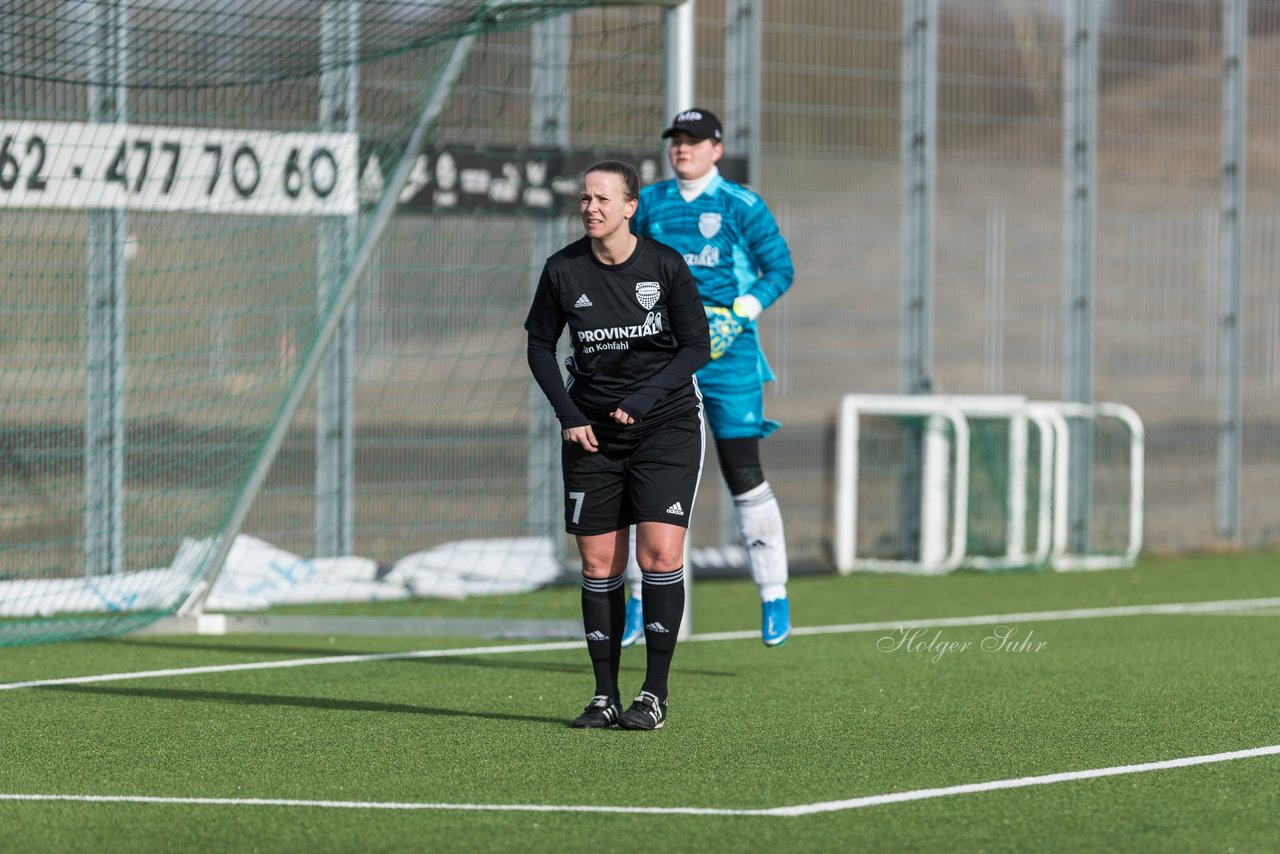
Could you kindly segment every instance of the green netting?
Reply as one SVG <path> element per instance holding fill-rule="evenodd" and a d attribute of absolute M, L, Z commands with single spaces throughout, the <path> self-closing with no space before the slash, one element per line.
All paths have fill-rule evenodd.
<path fill-rule="evenodd" d="M 1040 462 L 1042 437 L 1038 429 L 1028 429 L 1020 446 L 1011 441 L 1011 419 L 1004 418 L 970 418 L 970 461 L 968 491 L 968 522 L 966 530 L 966 555 L 997 561 L 1003 568 L 1026 568 L 1038 564 L 1034 558 L 1041 543 L 1040 524 L 1041 502 L 1042 479 L 1051 473 L 1042 472 Z"/>
<path fill-rule="evenodd" d="M 861 415 L 858 453 L 857 538 L 856 550 L 859 557 L 880 561 L 914 563 L 922 560 L 922 552 L 929 551 L 926 542 L 948 545 L 954 533 L 951 521 L 955 507 L 953 479 L 957 468 L 957 445 L 955 431 L 948 422 L 925 415 Z M 943 439 L 947 447 L 944 467 L 946 471 L 945 504 L 940 517 L 943 525 L 933 532 L 922 531 L 925 475 L 924 438 L 932 431 Z"/>
<path fill-rule="evenodd" d="M 0 645 L 129 632 L 188 603 L 218 554 L 243 571 L 222 608 L 306 607 L 312 613 L 475 616 L 548 615 L 539 596 L 471 596 L 433 559 L 420 560 L 414 582 L 392 573 L 405 556 L 499 542 L 499 564 L 543 570 L 563 546 L 548 534 L 548 488 L 557 471 L 529 463 L 543 434 L 531 407 L 521 325 L 540 261 L 566 235 L 563 216 L 444 210 L 391 195 L 391 182 L 417 122 L 435 117 L 410 191 L 463 190 L 478 177 L 439 153 L 530 145 L 533 75 L 561 74 L 572 145 L 586 152 L 648 149 L 662 118 L 662 3 L 423 0 L 143 0 L 97 2 L 14 2 L 0 11 Z M 558 68 L 535 66 L 531 26 L 559 15 L 572 49 Z M 346 306 L 334 306 L 354 259 L 367 248 L 370 259 Z M 369 238 L 382 200 L 399 207 L 374 242 Z M 505 577 L 484 593 L 524 590 Z M 538 175 L 493 173 L 532 187 Z M 328 342 L 316 337 L 340 317 Z"/>
<path fill-rule="evenodd" d="M 987 570 L 1095 568 L 1131 565 L 1133 542 L 1141 539 L 1141 495 L 1135 496 L 1135 475 L 1141 476 L 1141 428 L 1105 407 L 1085 420 L 1071 439 L 1087 449 L 1090 477 L 1085 486 L 1069 482 L 1066 420 L 1058 428 L 1047 414 L 1060 404 L 1009 404 L 1010 397 L 953 399 L 965 411 L 967 461 L 962 474 L 956 432 L 931 416 L 860 414 L 857 451 L 856 556 L 865 562 L 893 562 L 913 568 L 930 548 L 936 558 L 957 536 L 956 525 L 962 525 L 960 567 Z M 1087 553 L 1071 549 L 1067 508 L 1071 489 L 1086 489 L 1090 511 L 1085 534 Z M 933 431 L 947 455 L 935 457 L 932 480 L 926 460 L 926 437 Z M 933 497 L 932 519 L 926 521 L 925 507 Z"/>

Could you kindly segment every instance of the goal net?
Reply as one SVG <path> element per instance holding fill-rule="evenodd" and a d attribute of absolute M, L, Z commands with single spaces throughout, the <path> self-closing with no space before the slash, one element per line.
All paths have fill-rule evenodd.
<path fill-rule="evenodd" d="M 573 616 L 573 599 L 552 585 L 562 571 L 559 482 L 543 406 L 531 406 L 521 324 L 541 261 L 565 241 L 578 171 L 595 155 L 657 154 L 652 133 L 662 122 L 662 2 L 444 0 L 105 0 L 69 4 L 16 0 L 0 5 L 0 383 L 0 646 L 116 634 L 179 614 L 270 615 L 313 626 L 339 616 L 372 633 L 428 617 L 459 633 L 493 620 L 544 625 Z"/>

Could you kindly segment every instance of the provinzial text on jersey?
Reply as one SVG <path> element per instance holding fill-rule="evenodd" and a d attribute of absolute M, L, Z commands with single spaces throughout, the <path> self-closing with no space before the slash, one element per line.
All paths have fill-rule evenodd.
<path fill-rule="evenodd" d="M 660 318 L 655 318 L 655 322 L 639 325 L 619 326 L 590 330 L 579 330 L 577 335 L 580 342 L 597 342 L 621 339 L 642 337 L 660 334 L 662 330 Z"/>
<path fill-rule="evenodd" d="M 720 251 L 718 247 L 714 247 L 710 245 L 705 245 L 699 253 L 684 253 L 684 258 L 687 264 L 691 267 L 715 267 L 719 265 L 720 261 Z"/>

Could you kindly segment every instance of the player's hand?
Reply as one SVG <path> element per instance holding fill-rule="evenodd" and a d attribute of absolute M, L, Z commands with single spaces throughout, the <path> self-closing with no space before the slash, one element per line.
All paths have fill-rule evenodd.
<path fill-rule="evenodd" d="M 577 444 L 587 451 L 593 453 L 598 451 L 598 443 L 590 425 L 562 429 L 562 440 Z"/>
<path fill-rule="evenodd" d="M 740 318 L 729 308 L 708 305 L 705 309 L 710 333 L 711 351 L 710 359 L 714 360 L 723 356 L 744 328 Z"/>
<path fill-rule="evenodd" d="M 617 423 L 623 425 L 631 425 L 636 423 L 636 419 L 621 408 L 616 408 L 611 414 L 611 418 Z"/>

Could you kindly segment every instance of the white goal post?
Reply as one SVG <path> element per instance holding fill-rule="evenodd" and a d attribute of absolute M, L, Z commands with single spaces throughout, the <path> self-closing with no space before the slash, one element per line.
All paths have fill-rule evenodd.
<path fill-rule="evenodd" d="M 960 565 L 971 568 L 996 569 L 1048 565 L 1055 545 L 1065 536 L 1065 516 L 1054 512 L 1056 508 L 1065 507 L 1066 448 L 1061 439 L 1067 428 L 1066 421 L 1053 407 L 1017 396 L 951 396 L 947 398 L 971 421 L 993 421 L 1007 424 L 1008 447 L 1007 458 L 1007 484 L 1003 498 L 1006 517 L 1006 529 L 1003 552 L 994 556 L 967 551 Z M 1038 438 L 1034 488 L 1034 494 L 1030 493 L 1029 430 L 1034 427 Z M 1028 546 L 1027 513 L 1034 497 L 1035 527 L 1033 545 Z M 1064 490 L 1056 497 L 1055 490 Z"/>
<path fill-rule="evenodd" d="M 925 573 L 944 573 L 959 566 L 964 556 L 966 537 L 966 515 L 964 503 L 955 499 L 968 491 L 969 433 L 968 421 L 960 410 L 943 399 L 922 396 L 916 397 L 847 395 L 842 399 L 837 434 L 837 465 L 835 545 L 837 569 L 842 573 L 858 569 L 880 571 L 907 571 Z M 862 414 L 923 417 L 927 423 L 923 445 L 920 539 L 917 558 L 895 559 L 858 556 L 859 419 Z M 954 472 L 950 461 L 952 454 L 941 424 L 949 425 L 955 441 Z"/>
<path fill-rule="evenodd" d="M 1116 403 L 1076 403 L 1031 400 L 1011 395 L 906 396 L 849 394 L 842 398 L 838 416 L 834 543 L 836 569 L 843 573 L 858 571 L 895 571 L 927 574 L 947 572 L 956 568 L 1003 569 L 1049 566 L 1061 570 L 1132 567 L 1141 549 L 1143 520 L 1144 432 L 1141 420 L 1130 407 Z M 1086 419 L 1091 427 L 1104 422 L 1119 426 L 1127 441 L 1123 475 L 1125 495 L 1106 499 L 1123 502 L 1123 510 L 1107 505 L 1099 513 L 1124 519 L 1123 543 L 1079 553 L 1070 551 L 1068 532 L 1070 432 L 1068 419 Z M 880 468 L 902 472 L 896 487 L 909 493 L 898 525 L 911 529 L 895 538 L 907 544 L 906 555 L 889 557 L 859 547 L 860 505 L 882 500 L 891 489 L 865 482 L 864 420 L 876 417 L 918 421 L 919 448 L 910 467 L 904 462 L 909 457 L 878 461 Z M 970 456 L 978 453 L 976 429 L 982 425 L 988 436 L 998 435 L 999 461 L 986 461 L 991 489 L 1000 490 L 985 505 L 998 504 L 997 519 L 975 502 L 970 490 L 983 466 Z M 983 550 L 971 541 L 976 528 L 994 528 L 1001 532 L 1000 546 Z"/>
<path fill-rule="evenodd" d="M 1111 554 L 1088 552 L 1081 554 L 1069 552 L 1066 532 L 1067 488 L 1065 484 L 1060 487 L 1061 498 L 1056 507 L 1060 536 L 1056 537 L 1052 564 L 1056 570 L 1125 568 L 1133 565 L 1142 548 L 1144 519 L 1145 432 L 1143 422 L 1133 409 L 1125 405 L 1111 402 L 1077 403 L 1060 401 L 1043 404 L 1056 410 L 1063 419 L 1061 431 L 1064 438 L 1061 463 L 1062 479 L 1066 480 L 1067 430 L 1065 418 L 1084 418 L 1096 422 L 1109 420 L 1117 423 L 1128 435 L 1128 522 L 1126 542 L 1121 550 Z"/>

